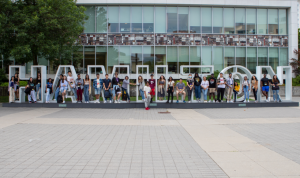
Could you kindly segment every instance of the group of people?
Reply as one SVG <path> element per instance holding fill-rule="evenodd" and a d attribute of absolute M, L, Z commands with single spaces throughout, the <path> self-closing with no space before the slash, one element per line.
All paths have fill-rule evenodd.
<path fill-rule="evenodd" d="M 179 103 L 179 95 L 182 95 L 184 104 L 185 102 L 186 93 L 188 96 L 188 101 L 190 104 L 193 91 L 195 92 L 195 97 L 197 102 L 201 102 L 201 93 L 203 93 L 204 98 L 204 102 L 223 102 L 223 98 L 226 90 L 227 102 L 235 102 L 241 86 L 233 78 L 232 74 L 229 72 L 229 77 L 225 79 L 222 72 L 219 78 L 215 78 L 213 72 L 208 79 L 205 75 L 201 78 L 198 73 L 195 73 L 194 77 L 190 73 L 185 85 L 181 77 L 179 81 L 175 86 L 175 82 L 171 76 L 167 81 L 162 74 L 158 80 L 157 92 L 156 90 L 156 81 L 153 74 L 150 75 L 151 79 L 145 82 L 141 74 L 138 78 L 137 83 L 130 83 L 128 76 L 121 82 L 117 71 L 112 79 L 108 78 L 108 74 L 105 74 L 105 78 L 101 80 L 99 72 L 96 74 L 96 78 L 94 79 L 92 84 L 88 74 L 86 74 L 84 79 L 81 79 L 80 74 L 77 75 L 77 79 L 75 80 L 70 70 L 67 76 L 61 74 L 58 82 L 54 91 L 53 79 L 49 78 L 45 87 L 46 103 L 50 103 L 50 95 L 54 92 L 55 96 L 54 95 L 56 101 L 62 100 L 62 103 L 65 103 L 66 93 L 69 87 L 78 103 L 82 103 L 82 96 L 83 94 L 85 103 L 89 103 L 89 98 L 92 86 L 94 89 L 96 99 L 94 103 L 100 103 L 100 93 L 103 93 L 104 103 L 113 103 L 120 103 L 121 92 L 125 93 L 127 98 L 127 102 L 130 102 L 130 98 L 128 89 L 128 85 L 137 85 L 140 94 L 147 110 L 149 109 L 149 103 L 153 102 L 156 91 L 159 99 L 161 101 L 167 96 L 167 103 L 173 103 L 173 93 L 176 88 L 176 102 Z M 280 102 L 279 89 L 280 81 L 275 74 L 270 82 L 265 73 L 264 76 L 261 80 L 260 83 L 262 93 L 266 98 L 266 102 L 269 102 L 268 94 L 270 85 L 272 86 L 274 102 Z M 39 72 L 36 82 L 34 82 L 33 78 L 30 78 L 26 87 L 25 88 L 25 92 L 28 96 L 29 103 L 36 103 L 38 96 L 41 100 L 41 76 Z M 258 79 L 253 75 L 250 80 L 245 76 L 242 82 L 240 81 L 244 95 L 244 102 L 249 102 L 249 92 L 252 91 L 256 102 L 257 102 Z M 17 73 L 11 79 L 9 83 L 10 102 L 14 102 L 15 95 L 18 101 L 19 83 L 19 78 Z M 217 91 L 217 98 L 215 98 L 215 94 Z M 233 93 L 234 95 L 232 100 Z"/>

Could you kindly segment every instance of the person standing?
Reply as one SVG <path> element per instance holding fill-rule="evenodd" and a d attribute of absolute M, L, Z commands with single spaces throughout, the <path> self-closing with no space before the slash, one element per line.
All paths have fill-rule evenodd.
<path fill-rule="evenodd" d="M 44 103 L 50 103 L 50 96 L 53 91 L 53 83 L 51 78 L 49 78 L 47 83 L 45 92 L 46 94 L 46 102 Z"/>
<path fill-rule="evenodd" d="M 211 73 L 211 76 L 209 80 L 209 102 L 211 102 L 211 97 L 213 101 L 214 103 L 215 101 L 215 95 L 217 84 L 216 80 L 214 76 L 214 73 Z"/>
<path fill-rule="evenodd" d="M 200 78 L 198 73 L 195 73 L 194 80 L 195 94 L 196 100 L 199 102 L 201 98 L 201 82 L 202 82 L 201 78 Z"/>
<path fill-rule="evenodd" d="M 76 100 L 78 101 L 77 98 L 77 94 L 75 84 L 75 80 L 73 76 L 72 75 L 71 71 L 69 71 L 68 74 L 67 81 L 70 87 L 72 92 L 73 92 L 74 95 Z"/>
<path fill-rule="evenodd" d="M 12 76 L 10 81 L 9 82 L 8 90 L 9 92 L 9 103 L 15 102 L 15 88 L 14 90 L 15 86 L 15 78 L 16 77 Z"/>
<path fill-rule="evenodd" d="M 67 80 L 67 77 L 65 76 L 63 76 L 63 78 L 60 82 L 60 90 L 62 95 L 63 101 L 64 104 L 65 102 L 65 98 L 69 83 Z"/>
<path fill-rule="evenodd" d="M 266 72 L 263 76 L 263 77 L 260 82 L 261 82 L 261 89 L 262 93 L 266 98 L 266 102 L 269 102 L 270 101 L 268 97 L 269 87 L 269 80 L 266 76 Z"/>
<path fill-rule="evenodd" d="M 234 95 L 234 102 L 236 102 L 237 96 L 238 93 L 240 89 L 240 85 L 236 82 L 234 82 L 234 91 L 233 89 Z"/>
<path fill-rule="evenodd" d="M 272 80 L 271 82 L 273 94 L 273 98 L 274 102 L 278 102 L 280 101 L 279 90 L 279 86 L 280 82 L 278 78 L 277 79 L 277 75 L 274 75 Z"/>
<path fill-rule="evenodd" d="M 105 103 L 107 102 L 107 98 L 111 99 L 110 100 L 110 103 L 112 103 L 112 90 L 110 89 L 111 85 L 111 79 L 108 78 L 108 74 L 105 74 L 105 79 L 103 79 L 103 84 L 104 94 L 103 98 L 105 99 L 104 102 Z"/>
<path fill-rule="evenodd" d="M 167 103 L 169 103 L 170 96 L 171 94 L 171 103 L 173 103 L 173 99 L 174 87 L 174 82 L 172 77 L 170 76 L 168 80 L 168 84 L 167 88 L 168 94 L 168 98 Z"/>
<path fill-rule="evenodd" d="M 84 94 L 85 103 L 89 103 L 89 94 L 91 90 L 91 79 L 90 81 L 89 76 L 87 73 L 84 80 L 84 86 L 83 90 Z M 99 80 L 99 87 L 102 88 L 102 85 L 101 85 Z M 99 100 L 99 95 L 98 96 L 98 102 Z M 98 83 L 97 83 L 97 87 L 98 87 Z M 101 89 L 99 93 L 100 95 Z M 97 81 L 98 82 L 97 80 L 96 78 L 96 83 Z M 97 74 L 98 76 L 100 75 L 98 74 Z"/>
<path fill-rule="evenodd" d="M 256 104 L 257 102 L 257 93 L 258 85 L 258 81 L 256 77 L 256 76 L 253 75 L 251 79 L 251 86 L 254 96 Z"/>
<path fill-rule="evenodd" d="M 55 92 L 55 101 L 57 101 L 57 98 L 59 94 L 60 90 L 60 85 L 62 78 L 63 80 L 63 76 L 61 73 L 60 78 L 57 84 Z"/>
<path fill-rule="evenodd" d="M 31 76 L 26 87 L 26 89 L 29 88 L 30 90 L 29 94 L 28 95 L 28 99 L 29 103 L 33 103 L 32 102 L 36 103 L 36 96 L 35 89 L 35 85 L 33 81 L 33 79 Z"/>
<path fill-rule="evenodd" d="M 192 74 L 190 74 L 188 75 L 187 84 L 187 88 L 188 98 L 188 102 L 191 103 L 191 96 L 193 91 L 194 85 L 194 81 L 196 81 L 192 78 Z M 198 98 L 196 97 L 198 102 L 199 102 Z M 196 90 L 195 88 L 195 92 L 196 94 Z"/>
<path fill-rule="evenodd" d="M 120 84 L 120 80 L 118 76 L 118 72 L 115 72 L 115 77 L 113 77 L 112 82 L 113 90 L 113 94 L 114 102 L 116 103 L 120 103 L 120 99 L 119 101 L 121 95 Z M 116 99 L 116 95 L 118 95 L 118 99 Z"/>
<path fill-rule="evenodd" d="M 202 90 L 204 97 L 204 102 L 207 102 L 207 94 L 209 87 L 209 83 L 206 79 L 206 76 L 204 76 L 202 81 L 201 84 Z"/>
<path fill-rule="evenodd" d="M 129 79 L 128 75 L 127 77 L 126 75 L 125 78 L 123 81 L 122 88 L 123 92 L 125 92 L 127 97 L 127 102 L 130 103 L 130 97 L 129 93 L 127 89 L 128 89 L 128 85 L 130 84 Z"/>
<path fill-rule="evenodd" d="M 94 89 L 95 93 L 96 99 L 94 103 L 100 103 L 100 101 L 99 101 L 102 88 L 103 88 L 103 81 L 100 77 L 100 75 L 98 72 L 96 75 L 96 79 L 94 79 L 93 84 Z M 103 99 L 104 101 L 104 97 L 103 95 Z"/>
<path fill-rule="evenodd" d="M 165 96 L 165 85 L 166 81 L 164 76 L 162 75 L 161 75 L 159 80 L 158 81 L 158 96 L 160 101 L 162 101 Z"/>
<path fill-rule="evenodd" d="M 244 80 L 242 84 L 244 93 L 244 102 L 249 102 L 249 98 L 250 84 L 248 79 L 246 75 L 244 78 Z"/>
<path fill-rule="evenodd" d="M 144 90 L 145 84 L 144 80 L 142 76 L 139 76 L 138 79 L 138 85 L 137 83 L 139 91 L 143 101 L 145 101 Z"/>
<path fill-rule="evenodd" d="M 149 106 L 150 106 L 151 94 L 150 95 L 152 88 L 151 90 L 150 83 L 148 80 L 146 83 L 146 86 L 144 88 L 145 102 L 145 110 L 149 110 L 150 109 Z"/>
<path fill-rule="evenodd" d="M 14 80 L 14 90 L 16 99 L 15 97 L 15 99 L 18 100 L 19 100 L 19 78 L 17 73 L 15 73 Z"/>
<path fill-rule="evenodd" d="M 36 96 L 37 100 L 39 100 L 40 102 L 41 98 L 41 74 L 39 73 L 37 74 L 36 87 Z"/>
<path fill-rule="evenodd" d="M 227 103 L 232 102 L 233 102 L 232 99 L 233 90 L 234 80 L 232 77 L 232 73 L 229 73 L 229 79 L 228 77 L 226 81 L 228 82 L 226 83 L 227 89 Z"/>
<path fill-rule="evenodd" d="M 149 75 L 151 76 L 151 79 L 149 79 L 149 82 L 151 90 L 150 95 L 151 93 L 151 102 L 150 100 L 151 104 L 153 102 L 153 98 L 155 95 L 155 89 L 156 83 L 154 77 L 154 75 L 153 74 Z"/>
<path fill-rule="evenodd" d="M 81 102 L 82 103 L 83 86 L 83 79 L 81 79 L 80 74 L 77 74 L 77 80 L 76 78 L 75 83 L 77 91 L 77 102 Z"/>
<path fill-rule="evenodd" d="M 176 84 L 176 88 L 177 92 L 176 90 L 177 103 L 179 103 L 178 96 L 180 93 L 182 95 L 183 99 L 183 103 L 185 103 L 185 98 L 186 94 L 185 89 L 185 85 L 182 81 L 182 78 L 180 78 L 180 82 Z"/>
<path fill-rule="evenodd" d="M 223 100 L 225 89 L 226 80 L 223 76 L 223 73 L 220 73 L 220 76 L 217 81 L 218 88 L 217 91 L 217 98 L 218 102 L 223 102 Z"/>

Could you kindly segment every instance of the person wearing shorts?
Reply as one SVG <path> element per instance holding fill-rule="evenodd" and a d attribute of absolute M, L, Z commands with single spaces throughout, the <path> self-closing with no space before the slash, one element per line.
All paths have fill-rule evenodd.
<path fill-rule="evenodd" d="M 98 72 L 96 75 L 96 79 L 93 80 L 93 85 L 95 93 L 96 99 L 94 103 L 100 103 L 99 98 L 100 100 L 100 95 L 101 91 L 103 88 L 103 81 L 100 77 L 100 75 Z"/>
<path fill-rule="evenodd" d="M 67 77 L 65 76 L 63 76 L 63 78 L 60 83 L 60 90 L 62 95 L 63 101 L 64 104 L 65 102 L 65 98 L 68 87 L 69 83 L 68 85 Z"/>
<path fill-rule="evenodd" d="M 153 102 L 153 98 L 155 95 L 155 89 L 156 83 L 154 77 L 153 79 L 154 75 L 153 74 L 149 75 L 151 76 L 151 79 L 149 79 L 149 82 L 151 90 L 150 94 L 151 96 L 151 102 L 150 100 L 151 104 Z"/>
<path fill-rule="evenodd" d="M 211 97 L 214 103 L 215 102 L 215 98 L 216 86 L 216 79 L 214 77 L 214 73 L 212 73 L 210 78 L 209 81 L 209 101 L 207 102 L 211 102 Z"/>
<path fill-rule="evenodd" d="M 266 98 L 266 102 L 269 102 L 270 101 L 268 97 L 269 87 L 269 80 L 266 76 L 266 73 L 265 73 L 263 78 L 262 78 L 260 82 L 261 82 L 261 89 L 262 93 Z"/>
<path fill-rule="evenodd" d="M 176 84 L 176 88 L 177 92 L 176 90 L 177 103 L 179 103 L 178 97 L 179 99 L 179 94 L 181 94 L 183 98 L 183 103 L 185 103 L 185 98 L 186 94 L 185 89 L 185 85 L 182 81 L 182 78 L 180 78 L 180 82 Z"/>

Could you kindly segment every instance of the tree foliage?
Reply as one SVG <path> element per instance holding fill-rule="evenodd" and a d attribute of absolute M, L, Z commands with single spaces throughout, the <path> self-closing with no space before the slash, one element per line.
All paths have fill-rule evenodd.
<path fill-rule="evenodd" d="M 82 6 L 76 6 L 76 1 L 70 0 L 18 0 L 14 3 L 10 0 L 1 0 L 0 9 L 1 13 L 0 20 L 0 45 L 0 52 L 6 56 L 13 56 L 18 63 L 24 63 L 32 61 L 34 65 L 37 65 L 37 57 L 43 57 L 51 61 L 70 61 L 75 47 L 73 46 L 76 42 L 79 36 L 83 31 L 83 26 L 84 22 L 88 17 L 84 14 L 85 8 Z"/>

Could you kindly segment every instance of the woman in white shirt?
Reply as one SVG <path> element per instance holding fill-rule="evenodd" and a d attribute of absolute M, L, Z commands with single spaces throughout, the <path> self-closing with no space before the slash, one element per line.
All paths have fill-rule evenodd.
<path fill-rule="evenodd" d="M 171 96 L 171 103 L 173 103 L 173 99 L 174 87 L 174 82 L 172 77 L 170 76 L 168 80 L 167 87 L 168 99 L 166 103 L 169 103 L 170 94 Z"/>
<path fill-rule="evenodd" d="M 246 77 L 245 75 L 244 80 L 242 84 L 244 93 L 244 102 L 247 102 L 247 99 L 249 103 L 249 98 L 250 84 L 248 78 L 247 80 L 247 75 Z"/>
<path fill-rule="evenodd" d="M 149 108 L 151 97 L 150 93 L 151 91 L 150 84 L 148 80 L 146 83 L 146 86 L 144 88 L 145 102 L 145 110 L 149 110 L 151 108 Z"/>
<path fill-rule="evenodd" d="M 204 95 L 204 102 L 207 102 L 207 94 L 209 86 L 209 82 L 206 80 L 206 76 L 204 76 L 202 81 L 201 84 L 202 92 Z"/>
<path fill-rule="evenodd" d="M 68 88 L 68 83 L 67 78 L 68 77 L 64 76 L 60 83 L 60 88 L 63 100 L 63 103 L 65 103 L 65 98 L 66 92 Z"/>

